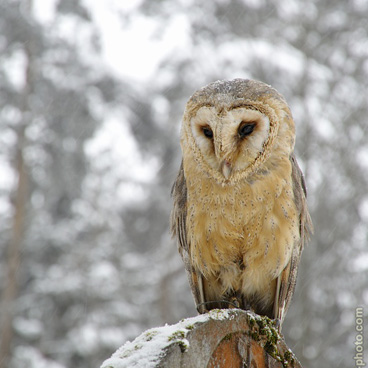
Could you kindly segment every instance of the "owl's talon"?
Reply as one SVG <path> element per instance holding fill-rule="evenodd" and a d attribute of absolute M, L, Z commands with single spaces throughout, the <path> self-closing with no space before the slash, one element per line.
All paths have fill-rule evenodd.
<path fill-rule="evenodd" d="M 229 304 L 233 305 L 228 308 L 240 308 L 240 304 L 238 298 L 236 297 L 232 297 L 230 301 L 229 300 Z"/>

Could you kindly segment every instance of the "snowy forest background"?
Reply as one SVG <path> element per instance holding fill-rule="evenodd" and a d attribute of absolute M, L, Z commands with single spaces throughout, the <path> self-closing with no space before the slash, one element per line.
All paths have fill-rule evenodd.
<path fill-rule="evenodd" d="M 127 340 L 131 340 L 147 328 L 174 322 L 196 314 L 181 260 L 169 235 L 170 189 L 180 163 L 179 128 L 185 102 L 196 89 L 216 79 L 254 78 L 272 85 L 286 97 L 295 118 L 297 130 L 296 156 L 305 174 L 309 192 L 309 203 L 316 232 L 303 255 L 296 292 L 283 329 L 288 345 L 306 367 L 352 367 L 355 350 L 355 308 L 363 305 L 368 312 L 368 98 L 368 2 L 364 0 L 278 0 L 221 0 L 197 2 L 193 0 L 105 0 L 1 0 L 0 8 L 0 368 L 36 368 L 97 367 Z"/>

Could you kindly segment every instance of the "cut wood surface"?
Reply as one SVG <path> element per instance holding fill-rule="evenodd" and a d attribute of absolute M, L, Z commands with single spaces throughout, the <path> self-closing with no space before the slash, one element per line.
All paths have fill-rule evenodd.
<path fill-rule="evenodd" d="M 115 352 L 112 357 L 102 364 L 101 368 L 126 368 L 130 367 L 155 368 L 239 368 L 275 368 L 288 367 L 301 368 L 300 364 L 292 352 L 287 348 L 282 335 L 278 333 L 272 321 L 266 317 L 261 317 L 251 312 L 237 309 L 224 309 L 222 310 L 213 310 L 206 314 L 183 320 L 174 325 L 155 328 L 148 330 L 143 333 L 132 342 L 128 342 Z"/>

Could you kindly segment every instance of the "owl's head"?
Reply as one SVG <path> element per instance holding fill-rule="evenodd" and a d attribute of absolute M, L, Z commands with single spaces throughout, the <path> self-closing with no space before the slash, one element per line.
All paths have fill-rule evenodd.
<path fill-rule="evenodd" d="M 224 184 L 232 183 L 242 178 L 246 178 L 260 170 L 268 170 L 267 166 L 271 165 L 270 157 L 273 157 L 275 162 L 279 158 L 288 158 L 294 147 L 294 125 L 290 111 L 284 98 L 273 88 L 261 82 L 241 79 L 236 79 L 231 81 L 220 81 L 212 83 L 194 93 L 187 104 L 183 120 L 181 139 L 185 167 L 187 157 L 193 161 L 218 182 Z"/>

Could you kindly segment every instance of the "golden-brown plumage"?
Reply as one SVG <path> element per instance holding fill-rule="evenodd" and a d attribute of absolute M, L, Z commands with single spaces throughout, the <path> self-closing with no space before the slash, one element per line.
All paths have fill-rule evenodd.
<path fill-rule="evenodd" d="M 179 250 L 183 258 L 198 311 L 202 313 L 214 308 L 239 307 L 245 309 L 251 308 L 257 313 L 277 319 L 282 322 L 294 290 L 298 265 L 304 242 L 312 226 L 307 208 L 304 180 L 293 154 L 295 135 L 294 123 L 285 99 L 273 88 L 261 82 L 237 79 L 232 81 L 221 81 L 213 83 L 197 91 L 188 101 L 184 115 L 181 136 L 183 159 L 172 193 L 174 202 L 172 214 L 172 232 L 178 239 Z"/>

